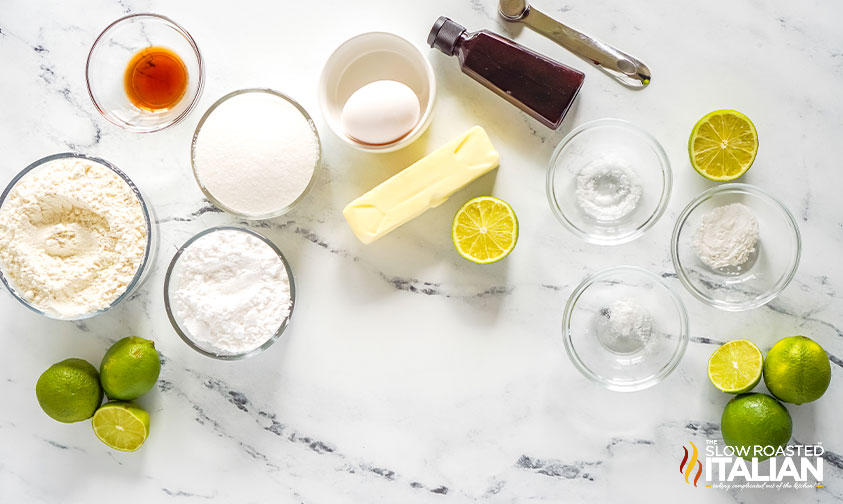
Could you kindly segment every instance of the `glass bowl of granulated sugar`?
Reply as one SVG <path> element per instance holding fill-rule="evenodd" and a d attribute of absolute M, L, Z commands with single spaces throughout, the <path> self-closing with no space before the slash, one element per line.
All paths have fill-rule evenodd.
<path fill-rule="evenodd" d="M 321 145 L 317 130 L 310 116 L 301 105 L 288 96 L 275 90 L 254 88 L 234 91 L 217 100 L 204 114 L 195 131 L 191 146 L 191 161 L 196 181 L 208 200 L 221 209 L 245 219 L 257 220 L 274 218 L 290 211 L 304 199 L 314 183 L 321 158 Z"/>
<path fill-rule="evenodd" d="M 646 389 L 660 382 L 675 369 L 685 352 L 688 341 L 688 317 L 682 301 L 660 276 L 647 270 L 632 266 L 617 266 L 600 271 L 584 279 L 568 299 L 563 318 L 563 337 L 566 350 L 571 360 L 580 372 L 591 380 L 611 390 L 626 392 Z"/>
<path fill-rule="evenodd" d="M 296 292 L 292 270 L 283 254 L 269 239 L 254 231 L 242 227 L 223 226 L 208 229 L 199 233 L 186 242 L 175 254 L 165 275 L 164 292 L 165 310 L 174 329 L 187 345 L 203 355 L 222 360 L 238 360 L 261 353 L 278 340 L 288 326 L 294 308 Z"/>
<path fill-rule="evenodd" d="M 75 153 L 62 153 L 48 156 L 34 162 L 14 177 L 0 197 L 0 280 L 14 297 L 29 309 L 50 318 L 62 320 L 82 320 L 106 311 L 131 296 L 145 279 L 156 254 L 158 237 L 153 211 L 132 181 L 120 170 L 105 160 Z"/>
<path fill-rule="evenodd" d="M 581 125 L 570 132 L 555 149 L 549 165 L 546 184 L 547 197 L 552 210 L 559 221 L 575 234 L 587 242 L 605 245 L 614 245 L 629 242 L 639 237 L 659 219 L 666 208 L 672 185 L 672 174 L 668 158 L 657 140 L 647 132 L 631 123 L 617 119 L 601 119 Z"/>
<path fill-rule="evenodd" d="M 680 280 L 690 293 L 700 300 L 714 307 L 728 311 L 742 311 L 762 306 L 776 297 L 793 280 L 801 255 L 801 239 L 796 219 L 782 202 L 758 187 L 741 183 L 732 183 L 714 187 L 701 193 L 688 204 L 677 219 L 671 241 L 671 253 L 674 266 Z"/>

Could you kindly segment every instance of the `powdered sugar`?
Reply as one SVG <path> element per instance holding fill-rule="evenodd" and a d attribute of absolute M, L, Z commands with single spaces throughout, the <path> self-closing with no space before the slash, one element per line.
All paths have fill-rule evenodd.
<path fill-rule="evenodd" d="M 703 216 L 694 236 L 693 243 L 696 252 L 701 261 L 712 268 L 717 269 L 742 266 L 750 260 L 756 252 L 756 247 L 759 237 L 759 225 L 757 219 L 746 206 L 740 203 L 733 203 L 715 208 Z"/>
<path fill-rule="evenodd" d="M 186 248 L 174 269 L 174 286 L 172 298 L 174 313 L 196 342 L 225 353 L 236 354 L 250 351 L 262 345 L 276 333 L 290 313 L 292 304 L 289 278 L 283 261 L 270 246 L 255 236 L 244 231 L 224 229 L 200 237 Z"/>
<path fill-rule="evenodd" d="M 249 92 L 228 98 L 208 115 L 199 132 L 194 149 L 194 166 L 201 185 L 222 205 L 240 214 L 258 217 L 275 214 L 291 204 L 307 189 L 319 158 L 319 142 L 312 125 L 293 104 L 276 95 L 263 92 Z"/>

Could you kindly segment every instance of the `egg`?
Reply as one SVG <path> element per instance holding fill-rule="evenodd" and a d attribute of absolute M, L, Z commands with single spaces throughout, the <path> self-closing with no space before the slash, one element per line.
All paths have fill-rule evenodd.
<path fill-rule="evenodd" d="M 352 139 L 360 143 L 375 145 L 389 144 L 407 135 L 416 125 L 420 116 L 420 102 L 413 90 L 403 83 L 391 80 L 380 80 L 368 84 L 356 90 L 349 98 L 343 107 L 340 119 L 343 131 Z"/>

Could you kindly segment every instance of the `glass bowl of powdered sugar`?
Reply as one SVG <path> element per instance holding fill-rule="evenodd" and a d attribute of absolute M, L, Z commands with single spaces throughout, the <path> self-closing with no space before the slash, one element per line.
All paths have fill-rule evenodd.
<path fill-rule="evenodd" d="M 670 374 L 682 358 L 688 343 L 688 318 L 684 305 L 676 293 L 655 273 L 633 266 L 619 266 L 606 269 L 587 277 L 575 290 L 568 300 L 563 317 L 563 337 L 566 350 L 570 358 L 580 372 L 593 381 L 611 390 L 628 392 L 650 388 Z"/>
<path fill-rule="evenodd" d="M 781 202 L 760 188 L 747 184 L 733 183 L 718 186 L 705 191 L 691 201 L 678 217 L 672 236 L 671 255 L 679 279 L 692 295 L 710 305 L 728 311 L 742 311 L 762 306 L 776 297 L 793 280 L 801 255 L 801 239 L 796 219 Z"/>
<path fill-rule="evenodd" d="M 584 240 L 594 244 L 613 245 L 629 242 L 639 237 L 658 220 L 666 208 L 672 185 L 672 173 L 667 156 L 655 137 L 633 124 L 619 119 L 601 119 L 584 124 L 571 131 L 557 147 L 551 159 L 547 175 L 547 195 L 551 208 L 559 221 Z"/>
<path fill-rule="evenodd" d="M 288 326 L 294 308 L 296 293 L 293 274 L 285 257 L 273 242 L 256 232 L 242 227 L 221 226 L 202 231 L 187 241 L 175 254 L 166 273 L 164 287 L 164 298 L 167 315 L 174 329 L 187 345 L 203 355 L 224 360 L 237 360 L 253 356 L 264 351 L 278 339 Z"/>

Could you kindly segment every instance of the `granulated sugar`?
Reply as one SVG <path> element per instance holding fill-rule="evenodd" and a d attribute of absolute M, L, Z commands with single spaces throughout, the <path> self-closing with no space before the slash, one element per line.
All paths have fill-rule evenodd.
<path fill-rule="evenodd" d="M 249 92 L 226 99 L 209 114 L 199 132 L 194 148 L 194 165 L 199 182 L 221 205 L 234 212 L 253 217 L 261 217 L 274 214 L 293 203 L 307 188 L 319 159 L 320 152 L 318 138 L 311 124 L 294 105 L 277 95 L 261 92 Z"/>
<path fill-rule="evenodd" d="M 195 341 L 224 353 L 235 354 L 247 352 L 259 347 L 273 336 L 290 313 L 292 306 L 290 280 L 282 260 L 270 246 L 257 237 L 244 231 L 224 229 L 200 237 L 185 249 L 174 270 L 174 288 L 172 298 L 174 313 Z"/>

